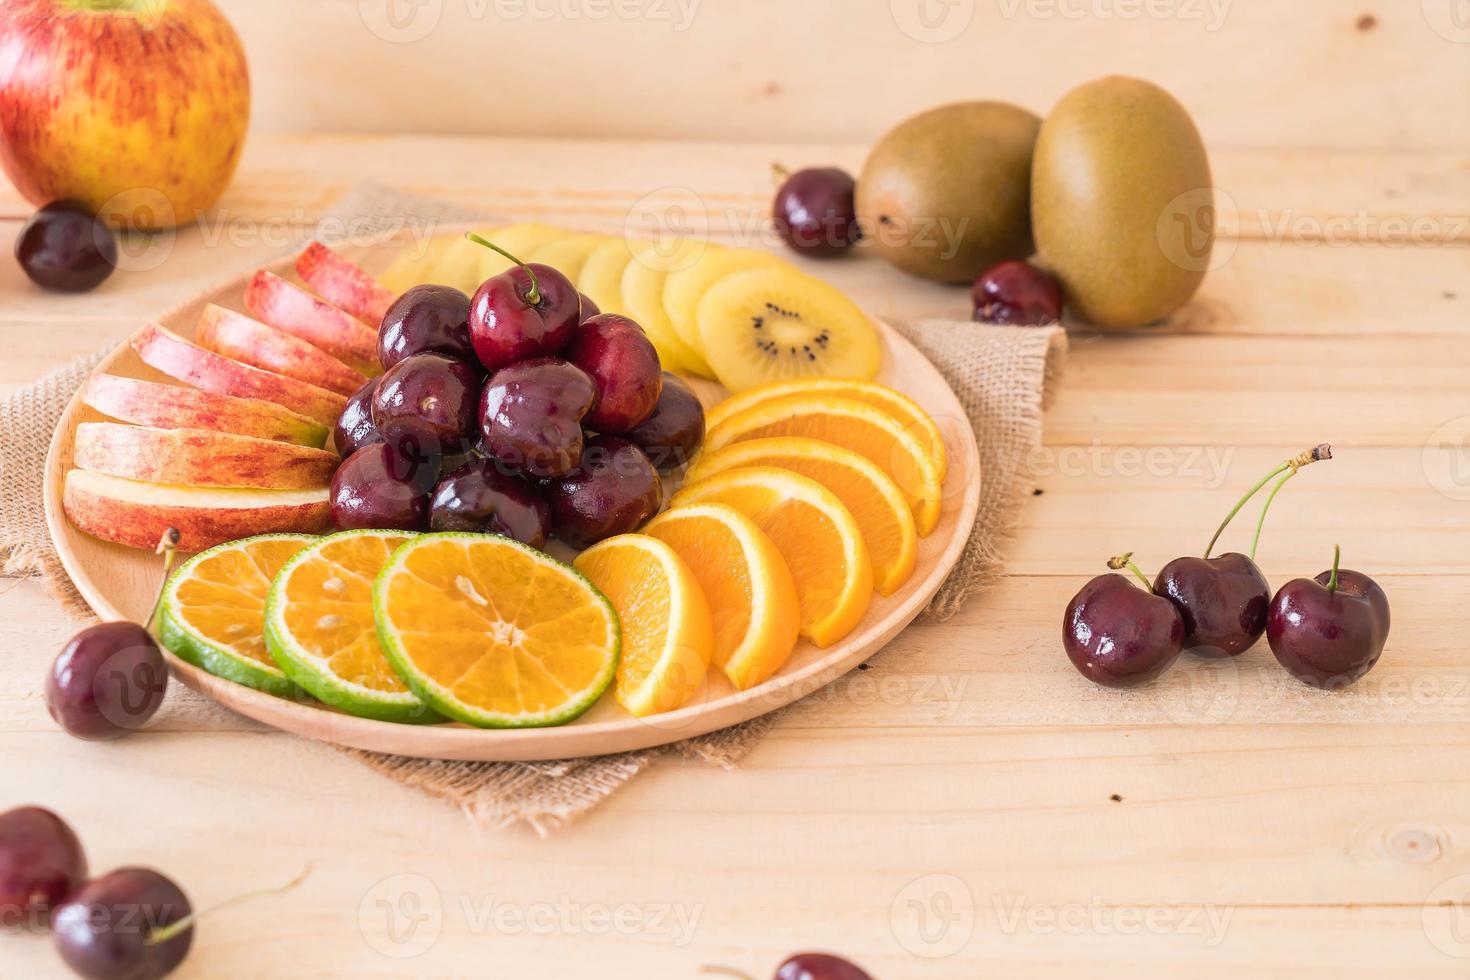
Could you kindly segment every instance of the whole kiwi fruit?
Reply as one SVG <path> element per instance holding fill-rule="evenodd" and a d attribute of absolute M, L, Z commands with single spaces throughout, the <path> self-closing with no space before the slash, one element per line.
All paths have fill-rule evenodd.
<path fill-rule="evenodd" d="M 1163 319 L 1182 307 L 1196 292 L 1208 267 L 1214 236 L 1213 188 L 1207 155 L 1196 126 L 1183 106 L 1161 87 L 1138 79 L 1114 76 L 1086 83 L 1065 95 L 1044 122 L 1036 146 L 1031 194 L 1032 222 L 1040 256 L 1062 282 L 1067 308 L 1079 318 L 1102 328 L 1137 327 Z"/>
<path fill-rule="evenodd" d="M 911 274 L 933 280 L 970 283 L 983 269 L 1006 259 L 1024 259 L 1034 252 L 1030 224 L 1030 172 L 1040 119 L 1024 109 L 1002 102 L 978 101 L 941 106 L 912 117 L 891 130 L 872 149 L 857 184 L 856 207 L 866 244 L 891 264 Z"/>

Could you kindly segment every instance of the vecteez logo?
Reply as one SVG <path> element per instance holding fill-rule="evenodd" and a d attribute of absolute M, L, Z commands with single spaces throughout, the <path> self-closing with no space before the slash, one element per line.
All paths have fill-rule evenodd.
<path fill-rule="evenodd" d="M 920 43 L 937 44 L 954 40 L 965 32 L 973 20 L 976 8 L 975 0 L 890 0 L 890 10 L 895 23 L 904 34 Z"/>
<path fill-rule="evenodd" d="M 444 10 L 444 0 L 359 0 L 358 5 L 360 19 L 372 34 L 389 43 L 402 44 L 413 43 L 427 38 L 438 26 L 442 19 Z"/>

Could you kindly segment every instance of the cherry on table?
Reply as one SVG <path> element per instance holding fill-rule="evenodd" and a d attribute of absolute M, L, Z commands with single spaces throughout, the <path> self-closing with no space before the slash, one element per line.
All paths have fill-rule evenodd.
<path fill-rule="evenodd" d="M 1370 577 L 1354 570 L 1340 569 L 1340 548 L 1335 548 L 1332 568 L 1311 579 L 1296 578 L 1281 587 L 1271 603 L 1266 630 L 1270 647 L 1279 662 L 1297 679 L 1324 690 L 1341 690 L 1364 676 L 1380 659 L 1390 628 L 1389 604 L 1384 590 Z"/>
<path fill-rule="evenodd" d="M 583 421 L 597 398 L 597 384 L 584 370 L 560 358 L 537 358 L 516 363 L 495 372 L 483 390 L 480 403 L 481 449 L 513 469 L 536 478 L 562 477 L 576 467 L 584 448 Z"/>
<path fill-rule="evenodd" d="M 832 954 L 807 952 L 795 955 L 783 962 L 776 972 L 774 980 L 873 980 L 868 973 L 848 960 Z"/>
<path fill-rule="evenodd" d="M 1270 585 L 1254 560 L 1267 513 L 1280 490 L 1301 468 L 1314 462 L 1331 458 L 1331 447 L 1323 443 L 1299 454 L 1275 467 L 1241 498 L 1222 521 L 1201 558 L 1179 557 L 1164 566 L 1154 583 L 1152 591 L 1171 600 L 1177 606 L 1185 624 L 1184 648 L 1199 655 L 1214 657 L 1236 656 L 1253 646 L 1265 630 L 1271 596 Z M 1233 552 L 1210 558 L 1213 548 L 1238 512 L 1272 479 L 1277 479 L 1261 510 L 1249 555 Z"/>
<path fill-rule="evenodd" d="M 118 261 L 118 249 L 112 231 L 85 206 L 77 202 L 64 200 L 48 204 L 31 216 L 21 230 L 15 246 L 17 260 L 29 278 L 44 289 L 64 292 L 86 292 L 98 286 L 112 274 Z"/>
<path fill-rule="evenodd" d="M 626 434 L 626 438 L 638 446 L 659 470 L 671 470 L 689 463 L 702 443 L 705 433 L 705 412 L 697 396 L 687 382 L 670 372 L 664 372 L 660 395 L 653 413 L 640 425 Z"/>
<path fill-rule="evenodd" d="M 40 807 L 23 806 L 0 813 L 0 929 L 38 929 L 48 925 L 56 908 L 83 883 L 87 873 L 87 860 L 77 836 L 61 818 L 51 811 Z"/>
<path fill-rule="evenodd" d="M 164 556 L 162 582 L 146 623 L 114 622 L 98 624 L 82 630 L 67 643 L 53 663 L 44 682 L 44 698 L 49 714 L 69 735 L 86 740 L 115 740 L 143 728 L 162 704 L 170 677 L 162 652 L 149 631 L 161 600 L 161 592 L 181 536 L 175 528 L 167 529 L 156 551 Z"/>
<path fill-rule="evenodd" d="M 661 393 L 663 376 L 658 353 L 639 325 L 629 318 L 615 314 L 605 314 L 583 321 L 567 354 L 567 359 L 588 373 L 597 386 L 597 398 L 583 421 L 586 426 L 600 433 L 624 434 L 642 424 L 655 410 Z"/>
<path fill-rule="evenodd" d="M 519 475 L 503 471 L 495 459 L 475 459 L 446 475 L 434 492 L 429 505 L 429 527 L 435 531 L 462 531 L 499 534 L 520 541 L 538 549 L 544 547 L 549 532 L 550 516 L 548 504 L 539 491 Z"/>
<path fill-rule="evenodd" d="M 801 254 L 813 257 L 831 257 L 844 253 L 861 238 L 855 202 L 856 182 L 850 174 L 836 167 L 808 168 L 788 174 L 778 166 L 775 173 L 782 181 L 775 198 L 772 217 L 775 230 L 789 247 Z"/>
<path fill-rule="evenodd" d="M 423 353 L 438 353 L 470 363 L 477 362 L 469 328 L 470 298 L 460 290 L 447 285 L 425 284 L 413 287 L 399 297 L 388 309 L 379 328 L 378 345 L 380 363 L 385 371 L 407 357 Z"/>
<path fill-rule="evenodd" d="M 1052 325 L 1060 322 L 1063 309 L 1062 287 L 1054 276 L 1022 260 L 1007 260 L 984 270 L 975 280 L 972 289 L 975 321 L 1005 325 Z"/>
<path fill-rule="evenodd" d="M 1184 623 L 1178 610 L 1170 600 L 1152 593 L 1148 580 L 1126 554 L 1108 561 L 1110 569 L 1127 569 L 1143 584 L 1141 589 L 1123 575 L 1112 573 L 1097 576 L 1088 582 L 1067 605 L 1063 621 L 1063 646 L 1076 669 L 1091 681 L 1109 687 L 1132 687 L 1155 679 L 1178 659 L 1184 634 Z"/>
<path fill-rule="evenodd" d="M 62 958 L 74 972 L 89 980 L 156 980 L 172 972 L 187 955 L 193 938 L 192 909 L 186 894 L 172 880 L 149 868 L 130 867 L 119 869 L 85 883 L 56 912 L 52 923 L 53 940 Z"/>
<path fill-rule="evenodd" d="M 580 294 L 564 274 L 544 264 L 527 264 L 480 236 L 469 234 L 467 238 L 501 254 L 516 264 L 508 270 L 485 281 L 470 300 L 469 327 L 474 350 L 486 370 L 493 372 L 522 360 L 561 354 L 570 343 L 582 318 Z"/>

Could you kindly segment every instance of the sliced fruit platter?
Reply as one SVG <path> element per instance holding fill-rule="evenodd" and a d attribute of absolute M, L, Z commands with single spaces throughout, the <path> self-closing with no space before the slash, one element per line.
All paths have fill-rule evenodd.
<path fill-rule="evenodd" d="M 831 286 L 771 254 L 701 241 L 639 242 L 534 223 L 335 248 L 320 243 L 217 289 L 139 330 L 100 365 L 61 419 L 47 463 L 47 518 L 62 562 L 100 617 L 144 621 L 157 600 L 157 630 L 176 676 L 234 710 L 288 731 L 369 750 L 448 759 L 521 760 L 599 755 L 671 742 L 740 722 L 793 702 L 861 663 L 920 613 L 958 559 L 976 517 L 980 480 L 974 434 L 942 375 L 906 341 Z M 152 548 L 171 527 L 188 558 L 161 584 Z"/>

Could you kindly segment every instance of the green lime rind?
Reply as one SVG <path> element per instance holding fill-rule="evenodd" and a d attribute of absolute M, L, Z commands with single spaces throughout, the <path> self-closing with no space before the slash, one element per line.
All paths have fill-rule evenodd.
<path fill-rule="evenodd" d="M 446 721 L 411 690 L 397 694 L 380 691 L 346 680 L 332 671 L 325 662 L 305 649 L 292 635 L 286 621 L 286 582 L 294 571 L 332 543 L 349 537 L 382 535 L 382 531 L 361 529 L 341 532 L 317 540 L 285 564 L 272 582 L 265 609 L 265 640 L 268 651 L 286 676 L 325 705 L 354 716 L 402 724 L 431 724 Z M 415 537 L 415 532 L 393 531 L 394 536 Z"/>
<path fill-rule="evenodd" d="M 444 716 L 476 727 L 498 729 L 550 727 L 569 723 L 582 715 L 604 694 L 613 682 L 621 654 L 621 626 L 616 611 L 606 596 L 574 568 L 522 543 L 503 536 L 462 532 L 444 532 L 424 535 L 399 547 L 379 574 L 374 585 L 375 622 L 381 647 L 396 671 L 419 697 Z M 596 677 L 584 690 L 575 693 L 560 705 L 546 711 L 515 714 L 488 711 L 462 701 L 413 663 L 399 641 L 396 628 L 389 622 L 386 609 L 389 582 L 415 550 L 445 539 L 473 541 L 491 541 L 523 550 L 542 566 L 576 580 L 605 610 L 609 627 L 605 661 Z"/>
<path fill-rule="evenodd" d="M 319 539 L 314 535 L 286 533 L 260 535 L 225 543 L 196 554 L 181 565 L 170 577 L 165 587 L 159 613 L 159 637 L 162 644 L 181 659 L 218 677 L 283 698 L 300 699 L 304 691 L 276 666 L 242 656 L 205 638 L 187 625 L 179 608 L 178 589 L 200 564 L 221 552 L 238 549 L 252 542 L 263 540 L 284 540 L 301 541 L 304 546 Z"/>

